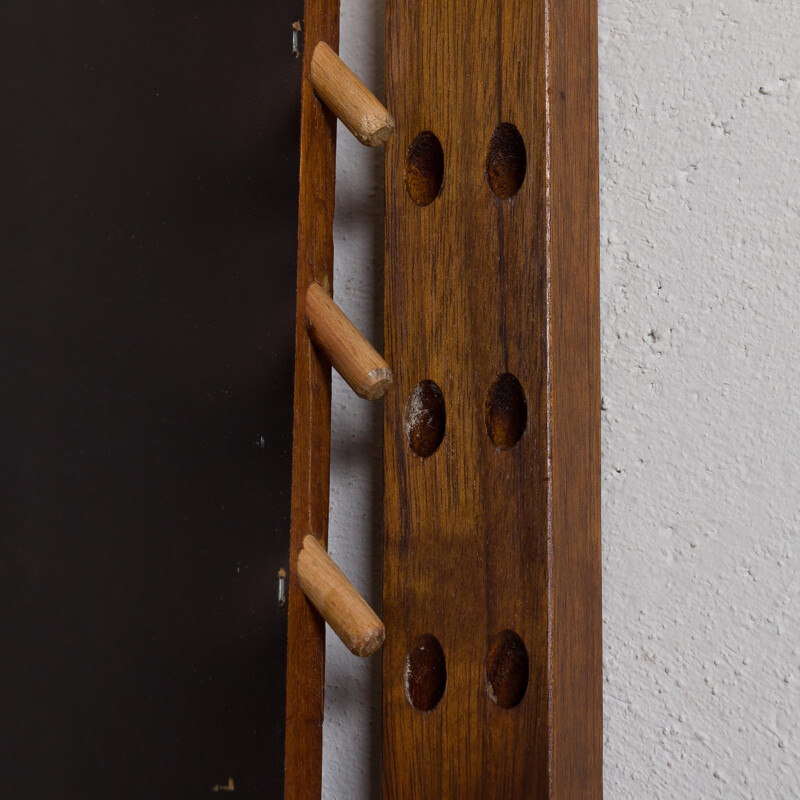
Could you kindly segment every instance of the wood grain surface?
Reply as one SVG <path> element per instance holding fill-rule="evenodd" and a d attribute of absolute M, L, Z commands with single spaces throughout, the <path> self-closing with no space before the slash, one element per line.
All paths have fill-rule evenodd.
<path fill-rule="evenodd" d="M 549 0 L 550 152 L 550 253 L 551 409 L 551 572 L 552 798 L 602 798 L 602 625 L 600 480 L 599 185 L 598 156 L 597 0 Z"/>
<path fill-rule="evenodd" d="M 304 320 L 306 290 L 314 280 L 330 291 L 333 284 L 333 245 L 332 230 L 335 202 L 336 118 L 315 95 L 309 79 L 311 57 L 316 44 L 323 39 L 334 49 L 338 48 L 339 0 L 309 0 L 305 5 L 300 157 L 293 443 L 288 619 L 285 763 L 285 800 L 319 800 L 322 786 L 322 726 L 324 711 L 324 675 L 325 635 L 324 622 L 299 588 L 293 569 L 305 537 L 313 533 L 324 545 L 327 541 L 330 461 L 330 367 L 317 353 L 307 333 Z"/>
<path fill-rule="evenodd" d="M 479 4 L 458 0 L 387 2 L 387 105 L 397 124 L 386 153 L 385 353 L 396 382 L 385 398 L 384 617 L 387 633 L 383 654 L 383 795 L 386 800 L 593 798 L 601 797 L 601 613 L 599 531 L 599 391 L 596 10 L 593 2 L 503 0 Z"/>

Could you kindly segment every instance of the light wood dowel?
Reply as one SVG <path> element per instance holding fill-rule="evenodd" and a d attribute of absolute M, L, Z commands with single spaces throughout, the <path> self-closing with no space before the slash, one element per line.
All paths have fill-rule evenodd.
<path fill-rule="evenodd" d="M 303 547 L 298 555 L 296 573 L 299 584 L 310 601 L 351 652 L 360 657 L 370 656 L 378 650 L 384 642 L 385 630 L 382 622 L 353 586 L 314 536 L 308 534 L 303 541 Z"/>
<path fill-rule="evenodd" d="M 320 42 L 315 48 L 311 62 L 310 79 L 316 93 L 360 142 L 371 147 L 381 146 L 387 141 L 394 129 L 394 120 L 388 111 L 326 43 Z"/>
<path fill-rule="evenodd" d="M 373 400 L 383 396 L 393 381 L 391 368 L 334 302 L 328 293 L 318 283 L 312 283 L 307 290 L 305 305 L 305 323 L 311 339 L 323 352 L 331 364 L 358 395 L 363 398 Z"/>

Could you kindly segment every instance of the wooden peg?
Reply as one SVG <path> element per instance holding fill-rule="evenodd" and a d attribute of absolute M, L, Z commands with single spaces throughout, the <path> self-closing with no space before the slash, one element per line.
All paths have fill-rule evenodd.
<path fill-rule="evenodd" d="M 360 657 L 370 656 L 378 650 L 384 642 L 385 630 L 382 622 L 353 586 L 314 536 L 307 535 L 297 559 L 296 575 L 300 586 L 310 601 L 351 652 Z"/>
<path fill-rule="evenodd" d="M 316 93 L 321 99 L 361 143 L 372 147 L 381 146 L 387 141 L 394 129 L 394 120 L 382 103 L 378 100 L 325 42 L 318 42 L 312 57 L 310 71 L 310 79 Z"/>
<path fill-rule="evenodd" d="M 319 284 L 315 282 L 307 290 L 305 304 L 305 323 L 311 339 L 321 349 L 332 365 L 359 396 L 366 399 L 373 400 L 383 396 L 390 386 L 393 379 L 391 370 L 386 362 L 364 337 Z"/>

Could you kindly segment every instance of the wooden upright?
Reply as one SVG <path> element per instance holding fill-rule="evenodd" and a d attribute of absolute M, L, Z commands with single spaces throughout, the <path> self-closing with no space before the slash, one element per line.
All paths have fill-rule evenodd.
<path fill-rule="evenodd" d="M 309 77 L 314 46 L 322 40 L 338 48 L 339 0 L 308 0 L 305 5 L 299 191 L 293 442 L 289 576 L 284 800 L 320 800 L 322 783 L 322 725 L 324 709 L 324 689 L 325 623 L 303 592 L 295 573 L 297 558 L 309 533 L 318 536 L 324 546 L 327 541 L 330 463 L 331 379 L 330 366 L 318 355 L 307 332 L 304 316 L 307 289 L 314 281 L 330 290 L 333 282 L 333 222 L 335 203 L 336 118 L 315 95 Z"/>
<path fill-rule="evenodd" d="M 383 724 L 383 800 L 459 798 L 466 800 L 593 800 L 602 796 L 602 702 L 599 480 L 600 436 L 596 10 L 595 0 L 500 0 L 476 4 L 460 0 L 387 0 L 387 106 L 397 125 L 386 151 L 385 356 L 394 373 L 394 389 L 384 397 L 385 433 Z"/>
<path fill-rule="evenodd" d="M 384 398 L 384 507 L 383 800 L 598 800 L 602 795 L 602 671 L 601 648 L 599 270 L 596 0 L 418 0 L 387 0 L 387 126 L 386 162 L 385 349 L 394 380 Z M 330 421 L 330 374 L 323 353 L 334 360 L 343 337 L 327 339 L 311 326 L 321 352 L 315 350 L 304 322 L 306 292 L 314 282 L 331 290 L 336 118 L 321 102 L 330 87 L 316 74 L 318 95 L 312 91 L 312 54 L 321 40 L 337 50 L 337 0 L 306 0 L 301 154 L 297 337 L 290 574 L 285 800 L 316 800 L 320 798 L 325 626 L 301 590 L 297 562 L 305 537 L 313 533 L 324 547 L 327 525 Z M 340 87 L 326 101 L 346 120 L 351 112 L 337 106 Z M 341 66 L 324 47 L 319 51 L 337 70 Z"/>

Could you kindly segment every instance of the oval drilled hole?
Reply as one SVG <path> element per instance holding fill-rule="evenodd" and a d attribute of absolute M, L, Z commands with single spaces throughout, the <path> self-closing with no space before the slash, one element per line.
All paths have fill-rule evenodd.
<path fill-rule="evenodd" d="M 512 373 L 506 373 L 499 376 L 492 385 L 487 396 L 485 414 L 487 431 L 492 442 L 498 449 L 507 449 L 513 446 L 521 437 L 524 432 L 527 421 L 527 404 L 524 391 L 518 379 Z"/>
<path fill-rule="evenodd" d="M 406 657 L 405 670 L 405 686 L 409 702 L 420 711 L 430 711 L 436 707 L 444 694 L 447 677 L 445 657 L 441 644 L 433 635 L 427 634 L 417 638 Z"/>
<path fill-rule="evenodd" d="M 405 176 L 405 181 L 407 192 L 414 203 L 420 206 L 425 206 L 431 203 L 437 196 L 441 188 L 444 172 L 444 156 L 441 144 L 435 134 L 429 131 L 424 131 L 417 135 L 409 147 L 406 155 Z"/>
<path fill-rule="evenodd" d="M 499 197 L 504 199 L 512 197 L 520 188 L 525 178 L 527 163 L 526 149 L 521 135 L 515 125 L 506 122 L 498 125 L 491 137 L 486 166 L 487 179 L 494 194 Z"/>
<path fill-rule="evenodd" d="M 514 631 L 505 630 L 496 637 L 489 651 L 486 670 L 490 697 L 500 708 L 509 709 L 519 704 L 525 695 L 529 680 L 529 663 L 528 652 L 522 639 Z"/>
<path fill-rule="evenodd" d="M 405 411 L 405 423 L 407 439 L 411 450 L 417 455 L 424 458 L 432 455 L 438 448 L 444 436 L 446 419 L 445 404 L 444 397 L 440 388 L 434 381 L 425 379 L 416 386 L 408 400 Z"/>

